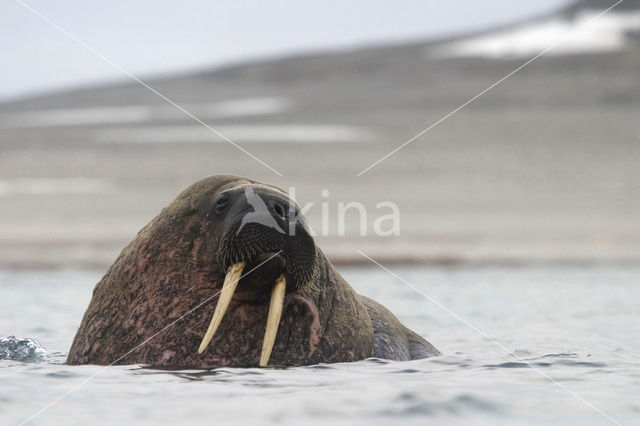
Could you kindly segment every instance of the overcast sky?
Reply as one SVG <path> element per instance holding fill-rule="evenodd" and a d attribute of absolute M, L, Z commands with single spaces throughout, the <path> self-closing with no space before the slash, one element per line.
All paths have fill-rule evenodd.
<path fill-rule="evenodd" d="M 566 4 L 569 0 L 488 0 L 412 1 L 408 0 L 326 1 L 248 1 L 228 0 L 206 1 L 182 0 L 178 1 L 154 0 L 102 1 L 72 0 L 68 1 L 22 0 L 27 4 L 136 76 L 146 76 L 220 65 L 235 61 L 312 50 L 346 47 L 433 37 L 484 28 L 549 11 Z M 0 0 L 0 99 L 88 84 L 123 79 L 122 73 L 14 0 Z"/>

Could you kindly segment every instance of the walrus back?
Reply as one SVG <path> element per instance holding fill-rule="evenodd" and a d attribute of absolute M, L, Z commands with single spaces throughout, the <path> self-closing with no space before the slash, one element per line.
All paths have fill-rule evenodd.
<path fill-rule="evenodd" d="M 435 347 L 422 337 L 404 326 L 400 322 L 386 307 L 372 299 L 365 296 L 359 295 L 361 301 L 366 308 L 372 321 L 374 332 L 374 346 L 372 356 L 377 358 L 404 361 L 425 358 L 440 355 L 440 353 Z"/>

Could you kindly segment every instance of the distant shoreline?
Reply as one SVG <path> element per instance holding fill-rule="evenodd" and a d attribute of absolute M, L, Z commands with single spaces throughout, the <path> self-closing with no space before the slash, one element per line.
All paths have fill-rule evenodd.
<path fill-rule="evenodd" d="M 471 259 L 451 257 L 418 258 L 391 256 L 374 256 L 375 260 L 384 266 L 403 267 L 423 267 L 453 269 L 510 268 L 508 269 L 546 267 L 550 268 L 569 267 L 591 268 L 610 267 L 640 267 L 640 259 L 619 259 L 605 258 L 601 259 L 587 258 L 530 259 L 498 258 Z M 31 261 L 16 261 L 10 262 L 0 261 L 0 271 L 26 272 L 31 271 L 59 271 L 63 270 L 78 271 L 100 271 L 105 270 L 112 264 L 99 261 L 68 262 L 60 261 L 53 262 L 44 260 L 39 262 L 30 260 Z M 364 258 L 352 257 L 328 257 L 334 265 L 340 267 L 358 268 L 377 267 L 374 263 Z"/>

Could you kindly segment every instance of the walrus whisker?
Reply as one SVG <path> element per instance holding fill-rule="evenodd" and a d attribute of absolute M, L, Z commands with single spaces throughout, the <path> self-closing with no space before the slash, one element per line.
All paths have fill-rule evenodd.
<path fill-rule="evenodd" d="M 202 354 L 209 344 L 214 336 L 217 329 L 221 322 L 223 317 L 227 310 L 232 297 L 236 289 L 245 265 L 245 262 L 239 262 L 230 266 L 227 272 L 220 295 L 209 326 L 198 349 L 198 353 Z"/>
<path fill-rule="evenodd" d="M 286 286 L 286 281 L 285 276 L 283 273 L 275 282 L 272 291 L 268 316 L 264 337 L 261 355 L 259 365 L 261 367 L 266 367 L 268 363 L 277 334 L 283 308 Z"/>

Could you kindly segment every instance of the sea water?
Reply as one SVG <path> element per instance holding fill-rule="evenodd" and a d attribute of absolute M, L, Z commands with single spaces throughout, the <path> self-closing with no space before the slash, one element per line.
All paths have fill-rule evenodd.
<path fill-rule="evenodd" d="M 443 352 L 441 357 L 405 362 L 370 359 L 358 362 L 282 369 L 219 369 L 166 371 L 137 366 L 65 366 L 65 356 L 101 272 L 0 272 L 0 337 L 17 336 L 0 342 L 0 388 L 0 424 L 94 424 L 328 424 L 571 424 L 640 424 L 640 267 L 560 267 L 447 269 L 406 267 L 391 268 L 397 277 L 375 266 L 368 268 L 341 268 L 344 276 L 356 290 L 383 303 L 409 327 L 424 336 Z"/>

